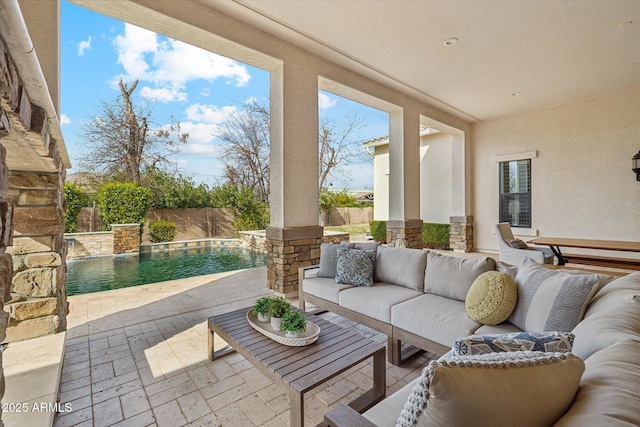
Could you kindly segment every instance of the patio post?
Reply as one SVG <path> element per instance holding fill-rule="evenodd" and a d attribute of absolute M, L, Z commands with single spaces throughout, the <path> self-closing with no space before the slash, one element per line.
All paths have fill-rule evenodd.
<path fill-rule="evenodd" d="M 324 228 L 319 226 L 318 153 L 318 76 L 305 57 L 301 57 L 294 61 L 284 62 L 271 71 L 271 144 L 270 151 L 271 183 L 270 202 L 271 224 L 266 230 L 268 259 L 267 270 L 268 287 L 280 294 L 295 295 L 298 288 L 298 268 L 319 263 L 320 245 Z"/>
<path fill-rule="evenodd" d="M 389 219 L 386 226 L 387 234 L 387 242 L 390 246 L 414 248 L 422 248 L 422 238 L 421 231 L 423 222 L 420 218 L 420 136 L 419 132 L 420 118 L 418 112 L 398 109 L 390 114 L 389 157 Z"/>

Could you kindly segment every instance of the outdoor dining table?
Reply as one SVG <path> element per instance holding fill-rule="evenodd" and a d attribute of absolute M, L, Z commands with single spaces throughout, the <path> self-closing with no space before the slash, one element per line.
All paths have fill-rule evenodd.
<path fill-rule="evenodd" d="M 635 264 L 640 264 L 640 259 L 630 258 L 626 259 L 622 258 L 613 258 L 595 255 L 590 256 L 578 255 L 564 255 L 559 247 L 567 247 L 591 249 L 627 252 L 640 252 L 640 241 L 627 241 L 607 240 L 587 239 L 569 238 L 547 237 L 538 237 L 528 242 L 539 245 L 548 245 L 551 249 L 558 260 L 558 265 L 564 265 L 571 259 L 575 257 L 584 261 L 587 257 L 595 262 L 602 261 L 599 265 L 619 263 L 625 264 L 629 263 L 632 267 Z"/>

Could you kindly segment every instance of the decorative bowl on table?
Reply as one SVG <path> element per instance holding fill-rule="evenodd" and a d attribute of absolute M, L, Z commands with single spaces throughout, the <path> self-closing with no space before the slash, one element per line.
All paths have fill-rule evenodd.
<path fill-rule="evenodd" d="M 247 312 L 247 319 L 250 325 L 256 330 L 271 339 L 281 344 L 291 346 L 304 346 L 312 344 L 318 339 L 320 332 L 320 328 L 315 324 L 313 322 L 307 321 L 307 327 L 306 331 L 301 333 L 298 337 L 294 338 L 285 337 L 285 332 L 274 330 L 269 323 L 262 323 L 258 321 L 257 316 L 252 309 Z"/>

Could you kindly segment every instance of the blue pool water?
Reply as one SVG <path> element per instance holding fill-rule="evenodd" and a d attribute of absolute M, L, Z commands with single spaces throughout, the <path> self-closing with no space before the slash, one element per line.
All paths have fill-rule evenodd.
<path fill-rule="evenodd" d="M 156 252 L 147 252 L 136 255 L 114 256 L 106 256 L 67 261 L 67 289 L 68 295 L 75 295 L 134 286 L 177 279 L 267 265 L 267 255 L 236 247 L 204 247 Z"/>

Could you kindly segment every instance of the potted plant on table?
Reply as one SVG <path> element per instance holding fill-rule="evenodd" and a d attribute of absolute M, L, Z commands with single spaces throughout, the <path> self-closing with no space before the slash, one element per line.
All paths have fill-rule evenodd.
<path fill-rule="evenodd" d="M 270 297 L 263 297 L 255 301 L 253 311 L 256 315 L 259 322 L 269 322 L 270 320 L 269 308 L 271 299 Z"/>
<path fill-rule="evenodd" d="M 296 338 L 302 333 L 306 331 L 307 325 L 307 320 L 305 315 L 298 311 L 290 311 L 285 314 L 281 321 L 280 330 L 284 332 L 286 337 L 291 338 Z"/>
<path fill-rule="evenodd" d="M 269 307 L 268 311 L 271 318 L 271 325 L 274 331 L 280 331 L 280 324 L 283 316 L 291 310 L 291 307 L 287 300 L 284 297 L 280 296 L 281 297 L 271 298 L 269 302 Z"/>

